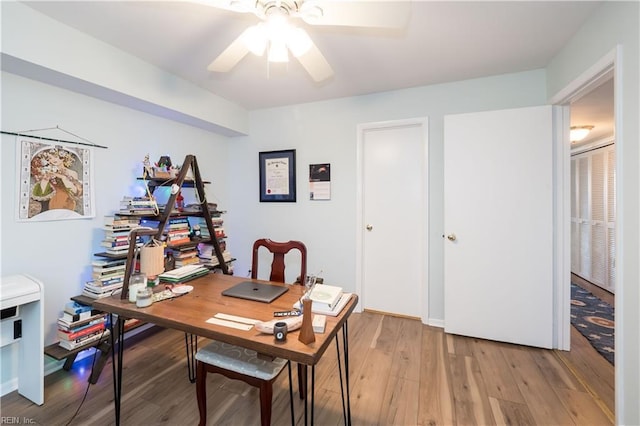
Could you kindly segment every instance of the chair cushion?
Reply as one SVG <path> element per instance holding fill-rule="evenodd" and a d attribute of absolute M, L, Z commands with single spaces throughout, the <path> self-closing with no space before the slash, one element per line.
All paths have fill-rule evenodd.
<path fill-rule="evenodd" d="M 271 361 L 258 358 L 256 351 L 225 343 L 214 341 L 204 347 L 198 350 L 195 356 L 196 360 L 228 370 L 234 371 L 238 373 L 255 377 L 265 380 L 270 380 L 279 374 L 288 361 L 280 358 L 276 358 Z"/>

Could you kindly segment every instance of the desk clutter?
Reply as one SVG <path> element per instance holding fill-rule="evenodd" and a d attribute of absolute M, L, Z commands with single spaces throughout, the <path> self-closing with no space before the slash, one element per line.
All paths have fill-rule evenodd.
<path fill-rule="evenodd" d="M 330 316 L 338 316 L 342 310 L 346 305 L 351 297 L 351 293 L 345 293 L 342 287 L 323 284 L 314 284 L 301 299 L 309 298 L 312 301 L 311 306 L 311 311 L 315 314 Z M 301 311 L 302 305 L 301 301 L 297 301 L 292 307 Z"/>

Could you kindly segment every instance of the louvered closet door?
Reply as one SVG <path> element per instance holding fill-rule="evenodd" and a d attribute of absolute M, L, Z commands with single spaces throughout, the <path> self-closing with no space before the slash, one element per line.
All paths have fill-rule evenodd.
<path fill-rule="evenodd" d="M 616 185 L 616 171 L 615 167 L 616 157 L 616 150 L 612 148 L 606 152 L 607 162 L 607 224 L 607 279 L 604 286 L 610 291 L 615 293 L 616 261 L 615 239 L 616 195 L 615 189 Z"/>
<path fill-rule="evenodd" d="M 571 163 L 571 249 L 571 258 L 572 272 L 614 293 L 615 273 L 615 150 L 614 144 L 606 147 L 573 156 Z"/>
<path fill-rule="evenodd" d="M 577 190 L 578 186 L 578 177 L 577 171 L 578 159 L 572 159 L 571 162 L 571 270 L 575 273 L 579 275 L 581 262 L 580 245 L 579 220 L 578 219 L 578 194 Z"/>
<path fill-rule="evenodd" d="M 606 204 L 606 152 L 596 152 L 591 158 L 591 186 L 590 190 L 591 200 L 591 239 L 590 244 L 591 254 L 590 258 L 591 280 L 594 284 L 604 287 L 606 282 L 607 274 L 606 269 L 608 244 L 607 243 Z"/>
<path fill-rule="evenodd" d="M 579 269 L 580 275 L 588 279 L 591 278 L 591 237 L 590 233 L 591 227 L 590 223 L 589 192 L 589 171 L 590 157 L 578 158 L 577 166 L 578 178 L 578 224 L 580 265 Z"/>

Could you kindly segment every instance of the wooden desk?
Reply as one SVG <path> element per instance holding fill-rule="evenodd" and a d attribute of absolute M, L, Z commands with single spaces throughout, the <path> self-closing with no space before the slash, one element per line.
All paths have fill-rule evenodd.
<path fill-rule="evenodd" d="M 251 349 L 261 353 L 286 359 L 311 367 L 311 423 L 313 423 L 313 402 L 315 367 L 334 337 L 338 345 L 338 331 L 343 330 L 344 373 L 346 378 L 346 398 L 345 423 L 350 424 L 347 320 L 357 304 L 358 297 L 354 295 L 337 317 L 327 317 L 325 333 L 316 335 L 316 342 L 306 345 L 298 341 L 298 331 L 289 332 L 287 342 L 276 344 L 272 335 L 262 334 L 253 329 L 246 331 L 208 323 L 205 321 L 218 313 L 223 313 L 266 321 L 272 320 L 274 311 L 292 310 L 292 305 L 303 295 L 304 287 L 299 285 L 286 285 L 290 290 L 269 304 L 222 296 L 222 290 L 249 279 L 219 274 L 211 274 L 189 282 L 195 288 L 191 292 L 176 298 L 158 302 L 146 308 L 138 308 L 133 304 L 116 296 L 95 301 L 94 308 L 127 319 L 133 318 L 164 327 L 182 331 L 186 333 L 220 341 Z M 119 426 L 124 341 L 122 330 L 112 331 L 111 335 L 120 336 L 120 340 L 112 346 L 114 377 L 114 397 L 116 422 Z M 342 369 L 340 359 L 338 359 L 340 379 L 342 386 Z M 122 327 L 124 321 L 117 321 L 115 326 Z M 118 349 L 117 358 L 115 350 L 116 345 Z M 270 284 L 283 285 L 279 283 Z"/>

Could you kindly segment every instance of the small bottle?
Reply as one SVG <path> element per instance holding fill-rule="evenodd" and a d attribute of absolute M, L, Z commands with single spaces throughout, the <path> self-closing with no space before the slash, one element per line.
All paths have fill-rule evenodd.
<path fill-rule="evenodd" d="M 184 208 L 184 198 L 181 193 L 181 191 L 179 191 L 176 198 L 176 209 L 181 212 Z"/>

